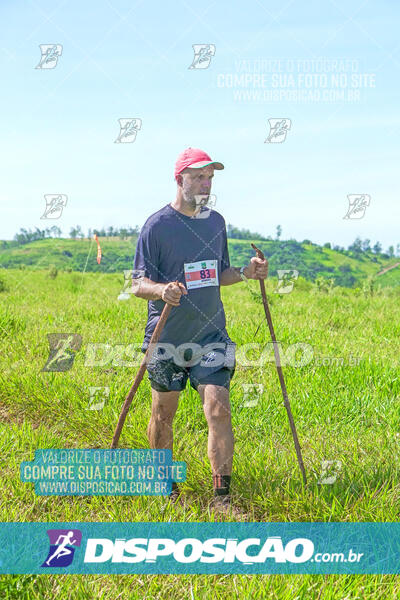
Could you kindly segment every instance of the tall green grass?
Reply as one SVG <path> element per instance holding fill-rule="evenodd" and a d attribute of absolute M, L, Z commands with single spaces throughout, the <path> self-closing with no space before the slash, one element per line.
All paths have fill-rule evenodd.
<path fill-rule="evenodd" d="M 400 338 L 400 293 L 389 287 L 370 296 L 338 287 L 327 293 L 300 279 L 291 294 L 275 295 L 273 281 L 266 282 L 276 334 L 284 349 L 295 343 L 311 344 L 314 360 L 302 367 L 283 367 L 309 481 L 304 490 L 274 364 L 270 361 L 262 367 L 237 367 L 231 386 L 232 417 L 236 442 L 232 486 L 233 501 L 254 521 L 399 521 L 400 491 L 400 395 L 399 372 Z M 207 455 L 207 427 L 198 395 L 188 386 L 182 394 L 174 426 L 175 442 L 174 459 L 187 461 L 187 482 L 183 484 L 186 506 L 170 506 L 160 497 L 43 497 L 34 495 L 33 485 L 19 482 L 19 463 L 33 459 L 35 448 L 109 448 L 123 400 L 133 381 L 137 368 L 115 366 L 93 367 L 84 366 L 87 343 L 127 344 L 142 341 L 146 316 L 146 302 L 133 297 L 124 303 L 116 300 L 124 282 L 119 274 L 61 273 L 53 280 L 40 271 L 2 270 L 7 289 L 0 294 L 0 346 L 2 361 L 0 392 L 2 490 L 0 497 L 0 520 L 6 521 L 209 521 L 217 518 L 207 508 L 212 494 L 211 473 Z M 398 598 L 400 586 L 395 576 L 108 576 L 9 576 L 0 579 L 0 596 L 6 598 L 141 598 L 343 598 Z M 227 320 L 227 332 L 238 345 L 270 341 L 256 282 L 250 282 L 252 294 L 244 283 L 221 289 Z M 134 399 L 120 442 L 120 447 L 147 448 L 146 428 L 150 413 L 150 388 L 146 375 Z M 84 341 L 70 372 L 41 372 L 48 356 L 47 333 L 79 333 Z M 101 412 L 88 410 L 89 386 L 110 386 L 110 398 Z M 265 390 L 256 407 L 245 407 L 242 384 L 261 383 Z M 339 461 L 336 482 L 331 485 L 318 483 L 322 476 L 322 461 Z"/>

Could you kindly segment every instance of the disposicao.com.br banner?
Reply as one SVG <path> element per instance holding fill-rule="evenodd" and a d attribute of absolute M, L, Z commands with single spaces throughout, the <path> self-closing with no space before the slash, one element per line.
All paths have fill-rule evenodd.
<path fill-rule="evenodd" d="M 2 523 L 0 527 L 0 572 L 14 574 L 60 573 L 81 574 L 177 573 L 212 574 L 292 574 L 371 574 L 400 573 L 400 523 L 83 523 L 68 523 Z"/>

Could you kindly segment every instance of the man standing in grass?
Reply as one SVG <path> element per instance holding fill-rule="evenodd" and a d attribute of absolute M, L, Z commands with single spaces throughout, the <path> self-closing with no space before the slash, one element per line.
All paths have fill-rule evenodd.
<path fill-rule="evenodd" d="M 244 278 L 261 279 L 267 278 L 267 261 L 253 257 L 248 265 L 238 269 L 230 266 L 225 221 L 221 214 L 204 206 L 209 197 L 214 170 L 221 170 L 225 167 L 200 149 L 188 148 L 178 156 L 175 167 L 176 199 L 148 217 L 138 239 L 133 269 L 140 271 L 142 276 L 132 282 L 135 296 L 148 300 L 148 317 L 142 351 L 146 351 L 150 339 L 165 304 L 170 303 L 173 307 L 159 340 L 159 348 L 153 355 L 147 367 L 152 390 L 152 413 L 147 432 L 151 449 L 173 449 L 172 422 L 178 406 L 179 393 L 186 387 L 188 377 L 192 387 L 199 393 L 208 425 L 208 456 L 211 464 L 214 490 L 213 508 L 227 513 L 231 508 L 230 485 L 234 445 L 229 396 L 230 381 L 235 371 L 234 344 L 227 334 L 224 309 L 220 296 L 220 286 L 235 284 Z M 176 500 L 179 495 L 178 485 L 174 484 L 171 499 Z"/>

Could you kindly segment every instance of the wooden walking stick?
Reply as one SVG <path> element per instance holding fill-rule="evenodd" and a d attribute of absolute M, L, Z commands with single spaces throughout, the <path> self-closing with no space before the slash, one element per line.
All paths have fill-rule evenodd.
<path fill-rule="evenodd" d="M 287 392 L 280 361 L 279 351 L 276 339 L 266 295 L 264 279 L 259 280 L 264 309 L 270 332 L 274 349 L 275 361 L 281 387 L 285 406 L 287 412 L 292 433 L 298 461 L 305 485 L 307 484 L 307 480 L 299 442 Z M 263 252 L 256 247 L 252 242 L 251 244 L 252 248 L 257 252 L 257 257 L 263 260 L 265 259 Z"/>
<path fill-rule="evenodd" d="M 166 304 L 163 309 L 163 310 L 151 337 L 149 344 L 139 369 L 132 386 L 124 402 L 114 434 L 112 442 L 111 448 L 116 448 L 118 444 L 119 438 L 131 404 L 134 396 L 143 378 L 146 369 L 147 359 L 150 354 L 154 349 L 153 344 L 157 343 L 173 306 L 170 304 Z"/>

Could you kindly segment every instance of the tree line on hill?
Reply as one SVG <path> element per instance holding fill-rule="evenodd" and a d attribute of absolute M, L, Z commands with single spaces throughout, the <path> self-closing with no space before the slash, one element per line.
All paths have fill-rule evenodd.
<path fill-rule="evenodd" d="M 28 230 L 21 227 L 19 232 L 15 234 L 14 238 L 13 238 L 17 245 L 21 245 L 29 243 L 37 240 L 54 237 L 57 238 L 61 237 L 62 232 L 60 228 L 56 226 L 52 226 L 51 228 L 46 228 L 42 230 L 36 227 L 34 231 Z"/>
<path fill-rule="evenodd" d="M 370 239 L 361 240 L 358 236 L 351 245 L 348 246 L 347 251 L 344 246 L 332 245 L 328 242 L 321 247 L 307 239 L 303 240 L 302 244 L 309 244 L 320 251 L 324 248 L 331 249 L 359 259 L 368 258 L 374 261 L 374 256 L 378 256 L 382 258 L 392 258 L 395 256 L 400 256 L 400 242 L 396 247 L 396 251 L 393 245 L 389 246 L 386 252 L 383 252 L 382 244 L 378 240 L 373 246 Z M 137 237 L 140 231 L 138 226 L 113 227 L 94 229 L 89 228 L 86 235 L 80 225 L 70 228 L 69 237 L 72 239 L 91 239 L 95 233 L 100 237 L 117 237 L 121 239 L 126 239 L 130 237 Z M 53 226 L 42 230 L 36 227 L 35 230 L 21 228 L 15 235 L 12 241 L 2 241 L 3 248 L 26 244 L 37 240 L 49 238 L 60 238 L 62 234 L 61 228 Z M 265 237 L 256 232 L 252 232 L 248 229 L 235 227 L 231 224 L 227 224 L 227 231 L 228 238 L 235 239 L 269 241 L 280 241 L 282 230 L 281 225 L 277 225 L 275 239 L 270 236 Z M 291 239 L 290 242 L 296 242 L 296 240 Z"/>
<path fill-rule="evenodd" d="M 138 226 L 130 227 L 115 228 L 111 226 L 107 228 L 95 229 L 88 229 L 87 234 L 84 233 L 81 227 L 78 225 L 70 229 L 69 236 L 72 239 L 91 239 L 95 233 L 100 237 L 118 237 L 122 239 L 125 239 L 131 236 L 137 236 L 140 230 Z M 19 232 L 15 234 L 12 241 L 3 241 L 3 248 L 14 246 L 27 244 L 38 240 L 52 238 L 60 238 L 62 234 L 62 230 L 58 226 L 53 226 L 42 230 L 37 227 L 34 230 L 21 228 Z"/>
<path fill-rule="evenodd" d="M 95 233 L 99 237 L 118 237 L 121 239 L 126 239 L 129 237 L 138 235 L 140 230 L 138 226 L 133 227 L 129 227 L 115 228 L 111 226 L 107 228 L 97 229 L 93 229 L 93 230 L 89 228 L 86 237 L 79 225 L 75 226 L 77 227 L 72 227 L 70 231 L 70 238 L 75 239 L 84 239 L 85 237 L 91 239 Z"/>

